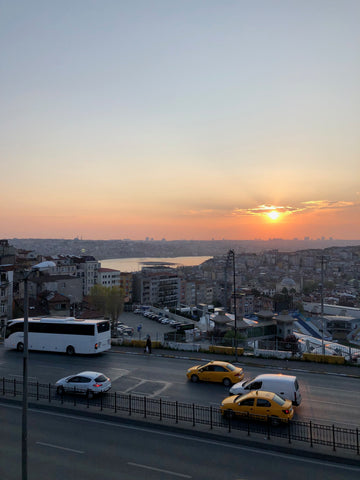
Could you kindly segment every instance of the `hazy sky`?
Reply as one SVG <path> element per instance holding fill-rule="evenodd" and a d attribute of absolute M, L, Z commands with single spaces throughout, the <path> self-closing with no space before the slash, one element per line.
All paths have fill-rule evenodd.
<path fill-rule="evenodd" d="M 360 240 L 360 0 L 345 0 L 0 0 L 0 135 L 1 181 L 0 238 L 24 238 L 145 239 L 227 239 L 328 237 Z"/>

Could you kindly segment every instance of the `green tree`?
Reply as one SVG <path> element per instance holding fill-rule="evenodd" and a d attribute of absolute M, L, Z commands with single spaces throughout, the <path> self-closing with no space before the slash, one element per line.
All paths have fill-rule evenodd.
<path fill-rule="evenodd" d="M 318 290 L 319 284 L 314 281 L 306 281 L 303 287 L 303 293 L 306 295 L 308 295 L 313 292 Z"/>

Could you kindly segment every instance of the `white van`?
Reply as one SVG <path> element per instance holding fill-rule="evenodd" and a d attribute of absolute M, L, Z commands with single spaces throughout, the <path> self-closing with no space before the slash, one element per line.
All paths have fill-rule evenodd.
<path fill-rule="evenodd" d="M 296 376 L 285 375 L 281 374 L 262 374 L 252 379 L 239 382 L 233 385 L 230 389 L 230 393 L 234 395 L 242 395 L 248 393 L 253 390 L 262 390 L 272 392 L 277 394 L 283 398 L 291 400 L 294 405 L 298 406 L 301 402 L 301 395 L 299 389 L 299 385 Z"/>

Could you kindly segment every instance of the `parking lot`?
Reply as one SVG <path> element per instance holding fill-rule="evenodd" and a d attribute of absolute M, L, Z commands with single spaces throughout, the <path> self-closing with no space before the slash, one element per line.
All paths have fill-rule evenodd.
<path fill-rule="evenodd" d="M 176 330 L 169 325 L 164 325 L 159 323 L 155 320 L 150 319 L 141 314 L 137 314 L 128 312 L 125 312 L 120 316 L 119 321 L 130 327 L 134 328 L 134 333 L 132 338 L 137 339 L 146 339 L 147 334 L 151 336 L 152 341 L 158 341 L 163 342 L 164 338 L 164 334 Z M 139 330 L 139 325 L 141 327 Z"/>

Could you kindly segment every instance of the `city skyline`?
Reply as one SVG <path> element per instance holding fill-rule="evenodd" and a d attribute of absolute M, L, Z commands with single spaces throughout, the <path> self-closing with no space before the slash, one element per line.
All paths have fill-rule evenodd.
<path fill-rule="evenodd" d="M 2 204 L 0 208 L 0 238 L 59 238 L 114 239 L 197 240 L 293 238 L 360 239 L 360 154 L 359 132 L 360 35 L 360 4 L 357 0 L 288 2 L 284 0 L 168 2 L 164 0 L 45 2 L 40 0 L 12 2 L 1 1 L 1 122 L 0 139 L 2 163 Z"/>

